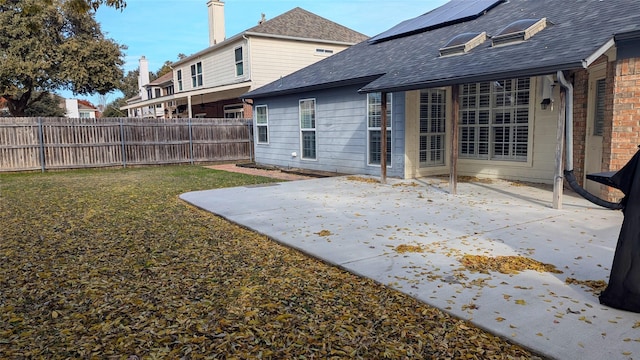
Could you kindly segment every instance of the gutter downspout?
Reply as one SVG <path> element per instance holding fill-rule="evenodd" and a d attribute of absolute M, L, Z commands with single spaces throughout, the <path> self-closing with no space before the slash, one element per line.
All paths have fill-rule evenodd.
<path fill-rule="evenodd" d="M 568 82 L 564 76 L 563 71 L 557 71 L 557 78 L 562 87 L 566 89 L 565 116 L 565 132 L 566 154 L 565 171 L 573 171 L 573 98 L 574 90 L 572 84 Z"/>
<path fill-rule="evenodd" d="M 590 193 L 578 184 L 577 180 L 574 174 L 573 163 L 573 86 L 566 79 L 562 71 L 557 71 L 557 78 L 561 86 L 567 90 L 567 97 L 565 105 L 566 113 L 565 117 L 566 153 L 566 158 L 564 175 L 568 183 L 574 191 L 586 199 L 595 204 L 612 210 L 619 210 L 623 208 L 623 204 L 606 201 Z"/>

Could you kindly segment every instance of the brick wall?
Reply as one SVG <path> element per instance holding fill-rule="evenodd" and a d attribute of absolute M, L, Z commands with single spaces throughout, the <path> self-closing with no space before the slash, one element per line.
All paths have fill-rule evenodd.
<path fill-rule="evenodd" d="M 603 161 L 605 167 L 612 170 L 618 170 L 627 163 L 636 152 L 640 143 L 640 58 L 618 60 L 610 65 L 613 75 L 610 79 L 615 90 L 611 93 L 612 101 L 612 119 L 609 129 L 605 126 L 605 139 L 610 139 L 610 143 L 604 144 Z M 620 192 L 610 192 L 606 194 L 612 199 L 620 198 Z"/>
<path fill-rule="evenodd" d="M 584 175 L 585 163 L 585 145 L 588 105 L 588 97 L 589 75 L 587 70 L 581 70 L 573 73 L 574 101 L 573 118 L 573 143 L 574 173 L 578 182 L 582 185 L 582 180 Z"/>

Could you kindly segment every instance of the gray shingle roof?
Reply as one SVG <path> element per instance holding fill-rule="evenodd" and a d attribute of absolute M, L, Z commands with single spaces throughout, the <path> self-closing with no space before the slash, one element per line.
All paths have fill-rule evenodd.
<path fill-rule="evenodd" d="M 154 80 L 150 82 L 147 86 L 159 86 L 172 80 L 173 78 L 173 73 L 171 72 L 169 72 Z"/>
<path fill-rule="evenodd" d="M 220 47 L 225 46 L 230 42 L 236 41 L 244 36 L 287 37 L 291 38 L 324 42 L 345 44 L 349 45 L 358 43 L 367 39 L 367 36 L 300 8 L 297 7 L 293 9 L 253 27 L 224 40 L 216 45 L 211 46 L 204 49 L 179 60 L 172 64 L 174 67 L 191 61 L 195 58 L 202 56 Z"/>
<path fill-rule="evenodd" d="M 335 42 L 340 42 L 352 44 L 358 43 L 367 39 L 367 36 L 305 10 L 299 7 L 295 8 L 272 19 L 266 21 L 245 31 L 248 33 L 283 36 L 310 39 L 316 39 Z"/>
<path fill-rule="evenodd" d="M 640 30 L 640 8 L 637 0 L 510 0 L 499 5 L 477 19 L 379 43 L 362 42 L 330 57 L 244 95 L 248 99 L 322 88 L 327 88 L 349 83 L 365 84 L 361 91 L 397 91 L 449 85 L 457 83 L 546 74 L 561 70 L 581 68 L 584 60 L 588 58 L 617 34 Z M 486 31 L 489 36 L 494 35 L 515 20 L 545 17 L 549 21 L 548 27 L 525 42 L 492 48 L 489 40 L 465 54 L 445 57 L 439 57 L 439 49 L 453 37 L 461 33 Z"/>

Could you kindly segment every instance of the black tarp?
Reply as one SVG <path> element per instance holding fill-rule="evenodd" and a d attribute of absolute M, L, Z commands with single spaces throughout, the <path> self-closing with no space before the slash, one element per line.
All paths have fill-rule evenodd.
<path fill-rule="evenodd" d="M 611 269 L 608 286 L 599 296 L 600 303 L 611 307 L 634 312 L 640 312 L 640 167 L 640 150 L 623 168 L 613 175 L 611 179 L 614 186 L 622 191 L 626 195 L 622 201 L 624 218 L 618 240 Z"/>

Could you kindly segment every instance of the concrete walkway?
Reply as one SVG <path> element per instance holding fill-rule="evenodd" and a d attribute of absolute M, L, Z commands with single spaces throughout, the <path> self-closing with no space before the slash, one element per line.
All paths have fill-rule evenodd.
<path fill-rule="evenodd" d="M 385 186 L 363 177 L 334 177 L 186 193 L 180 197 L 187 202 L 271 237 L 275 240 L 358 274 L 375 280 L 473 323 L 478 326 L 551 358 L 562 359 L 640 359 L 640 315 L 601 306 L 588 281 L 607 280 L 619 231 L 623 218 L 620 212 L 598 208 L 580 198 L 565 194 L 563 211 L 550 208 L 552 190 L 503 181 L 458 183 L 458 195 L 449 195 L 447 181 L 436 178 L 413 180 L 390 179 Z M 537 272 L 529 270 L 516 274 L 470 272 L 458 260 L 465 254 L 490 256 L 519 255 L 556 266 L 562 273 Z M 399 245 L 419 246 L 423 252 L 400 252 Z M 567 278 L 576 279 L 577 283 L 567 284 Z"/>

